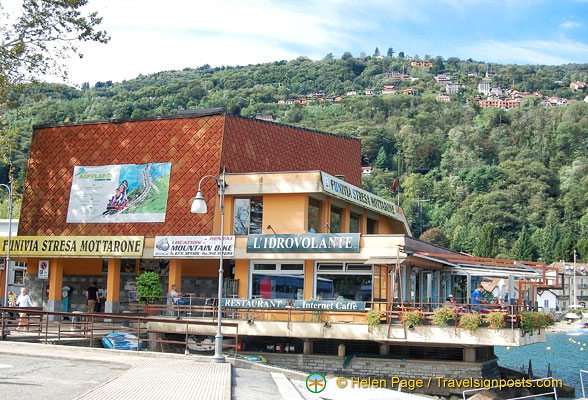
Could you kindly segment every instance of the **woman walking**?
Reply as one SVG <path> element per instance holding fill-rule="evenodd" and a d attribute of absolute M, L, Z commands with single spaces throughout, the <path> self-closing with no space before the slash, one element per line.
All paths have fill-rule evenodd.
<path fill-rule="evenodd" d="M 33 303 L 27 293 L 27 289 L 23 287 L 21 289 L 21 293 L 18 297 L 15 304 L 19 307 L 34 307 Z M 17 328 L 17 332 L 21 327 L 22 325 L 23 329 L 28 328 L 27 313 L 19 313 L 19 320 Z"/>

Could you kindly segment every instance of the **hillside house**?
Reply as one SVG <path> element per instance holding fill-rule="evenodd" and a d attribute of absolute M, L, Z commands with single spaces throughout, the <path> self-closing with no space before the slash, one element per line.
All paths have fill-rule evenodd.
<path fill-rule="evenodd" d="M 374 88 L 367 88 L 366 90 L 365 88 L 365 92 L 364 90 L 365 95 L 374 95 L 375 93 L 376 92 Z"/>
<path fill-rule="evenodd" d="M 393 85 L 384 85 L 381 93 L 382 95 L 389 94 L 394 94 L 396 93 L 395 86 Z"/>
<path fill-rule="evenodd" d="M 570 83 L 570 87 L 572 90 L 579 91 L 584 91 L 588 86 L 585 82 L 581 81 L 574 81 Z"/>
<path fill-rule="evenodd" d="M 437 96 L 436 97 L 436 101 L 443 102 L 450 102 L 450 97 L 449 95 L 445 95 L 441 94 Z"/>
<path fill-rule="evenodd" d="M 447 83 L 446 86 L 446 93 L 451 94 L 457 94 L 459 91 L 464 85 L 465 84 L 457 83 Z"/>
<path fill-rule="evenodd" d="M 430 61 L 412 61 L 411 64 L 412 67 L 422 67 L 431 68 L 433 67 L 433 63 Z"/>

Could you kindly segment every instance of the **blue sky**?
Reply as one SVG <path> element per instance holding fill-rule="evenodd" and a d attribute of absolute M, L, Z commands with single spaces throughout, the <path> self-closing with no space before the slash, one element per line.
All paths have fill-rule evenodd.
<path fill-rule="evenodd" d="M 244 65 L 306 56 L 317 61 L 330 53 L 339 58 L 346 50 L 357 56 L 362 52 L 371 55 L 377 46 L 384 55 L 389 47 L 409 55 L 470 58 L 495 63 L 543 64 L 588 63 L 588 0 L 300 0 L 294 1 L 244 0 L 123 0 L 90 0 L 88 9 L 97 10 L 104 19 L 102 26 L 113 37 L 108 45 L 88 44 L 82 46 L 85 56 L 82 60 L 72 59 L 67 61 L 72 83 L 131 79 L 141 74 L 203 65 Z"/>

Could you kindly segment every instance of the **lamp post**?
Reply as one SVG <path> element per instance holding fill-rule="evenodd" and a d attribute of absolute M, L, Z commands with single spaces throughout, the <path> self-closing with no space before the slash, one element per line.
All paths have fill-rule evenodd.
<path fill-rule="evenodd" d="M 8 245 L 6 258 L 5 269 L 4 299 L 3 303 L 4 307 L 8 307 L 8 283 L 10 263 L 10 255 L 12 223 L 12 205 L 13 183 L 11 179 L 10 185 L 0 184 L 1 187 L 5 188 L 8 192 L 9 199 L 8 204 L 9 223 L 8 232 Z"/>
<path fill-rule="evenodd" d="M 225 362 L 225 358 L 222 354 L 222 344 L 223 340 L 222 331 L 222 301 L 223 279 L 223 266 L 224 244 L 224 201 L 226 184 L 225 177 L 225 171 L 223 167 L 222 176 L 220 179 L 213 175 L 207 175 L 201 178 L 198 185 L 198 190 L 191 206 L 191 213 L 203 214 L 207 212 L 207 205 L 201 191 L 201 184 L 206 178 L 214 178 L 219 188 L 220 200 L 221 226 L 220 230 L 221 242 L 221 247 L 218 277 L 218 304 L 217 333 L 215 336 L 215 353 L 212 359 L 215 362 Z"/>

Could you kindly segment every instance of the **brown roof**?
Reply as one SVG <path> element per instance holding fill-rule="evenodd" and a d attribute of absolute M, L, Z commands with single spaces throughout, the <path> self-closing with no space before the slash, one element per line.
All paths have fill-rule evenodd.
<path fill-rule="evenodd" d="M 168 118 L 138 120 L 95 122 L 35 127 L 32 140 L 18 235 L 105 235 L 209 235 L 212 230 L 213 206 L 205 216 L 190 213 L 189 208 L 196 191 L 199 178 L 207 174 L 218 175 L 223 165 L 232 173 L 307 170 L 322 170 L 333 175 L 344 175 L 347 182 L 361 186 L 361 152 L 359 140 L 267 122 L 225 115 L 220 110 L 200 110 Z M 144 164 L 154 162 L 171 162 L 171 173 L 165 223 L 129 223 L 95 224 L 66 223 L 67 213 L 74 167 L 125 164 Z M 202 185 L 205 198 L 213 198 L 217 187 L 211 182 Z"/>

